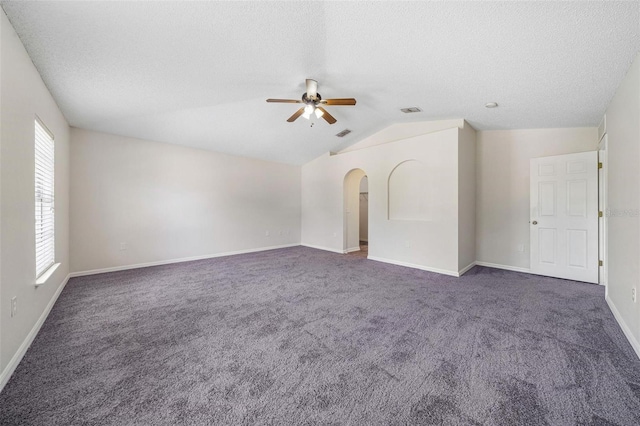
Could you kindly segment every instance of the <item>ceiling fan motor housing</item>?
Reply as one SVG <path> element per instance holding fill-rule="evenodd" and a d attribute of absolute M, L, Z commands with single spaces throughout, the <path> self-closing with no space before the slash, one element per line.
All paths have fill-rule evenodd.
<path fill-rule="evenodd" d="M 302 96 L 302 101 L 306 104 L 310 104 L 317 105 L 322 99 L 320 93 L 316 93 L 316 95 L 315 99 L 311 98 L 308 97 L 306 91 Z"/>

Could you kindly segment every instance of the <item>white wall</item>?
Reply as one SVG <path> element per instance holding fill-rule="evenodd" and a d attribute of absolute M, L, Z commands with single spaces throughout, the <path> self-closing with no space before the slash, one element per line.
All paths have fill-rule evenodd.
<path fill-rule="evenodd" d="M 640 56 L 638 56 L 620 85 L 606 112 L 608 143 L 607 151 L 608 169 L 607 195 L 608 201 L 608 262 L 608 302 L 640 358 L 640 301 L 633 303 L 631 297 L 632 286 L 640 290 L 640 171 Z"/>
<path fill-rule="evenodd" d="M 532 158 L 597 150 L 597 128 L 584 128 L 512 130 L 477 131 L 477 164 L 476 221 L 477 261 L 514 268 L 528 269 L 530 265 L 529 236 L 529 163 Z M 520 245 L 524 250 L 518 251 Z"/>
<path fill-rule="evenodd" d="M 385 128 L 340 151 L 342 153 L 363 149 L 382 144 L 396 141 L 412 137 L 419 135 L 423 135 L 448 129 L 455 127 L 465 128 L 465 123 L 463 119 L 452 119 L 450 120 L 426 121 L 421 121 L 401 123 L 396 123 Z"/>
<path fill-rule="evenodd" d="M 459 129 L 458 170 L 458 202 L 459 208 L 458 235 L 459 256 L 458 265 L 458 270 L 462 271 L 474 265 L 476 260 L 476 158 L 477 132 L 471 127 L 467 125 Z"/>
<path fill-rule="evenodd" d="M 364 148 L 335 155 L 325 155 L 302 166 L 302 244 L 343 253 L 343 212 L 344 206 L 343 181 L 348 172 L 357 168 L 361 169 L 367 174 L 369 194 L 369 258 L 393 262 L 455 275 L 459 272 L 458 238 L 458 126 L 448 129 Z M 425 180 L 435 183 L 430 198 L 432 216 L 430 220 L 421 221 L 409 220 L 388 220 L 388 178 L 395 167 L 407 160 L 417 160 L 425 165 Z M 389 138 L 395 139 L 392 133 Z"/>
<path fill-rule="evenodd" d="M 71 135 L 71 267 L 73 272 L 110 268 L 295 244 L 300 243 L 300 167 L 233 156 L 176 145 L 122 137 L 72 128 Z M 126 250 L 121 250 L 121 243 L 126 243 Z"/>
<path fill-rule="evenodd" d="M 0 214 L 2 219 L 0 223 L 0 307 L 0 389 L 25 349 L 34 328 L 68 275 L 69 267 L 69 242 L 68 238 L 69 214 L 69 127 L 36 70 L 5 14 L 0 11 L 0 81 Z M 48 281 L 39 287 L 35 287 L 35 268 L 34 121 L 37 114 L 55 136 L 55 251 L 56 261 L 62 263 Z M 10 318 L 10 301 L 11 297 L 17 297 L 18 310 L 16 317 Z"/>

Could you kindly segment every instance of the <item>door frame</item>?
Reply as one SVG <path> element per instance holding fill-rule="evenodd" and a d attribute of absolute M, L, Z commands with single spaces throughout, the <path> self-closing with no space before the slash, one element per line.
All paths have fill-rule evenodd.
<path fill-rule="evenodd" d="M 360 250 L 359 239 L 359 193 L 361 178 L 369 175 L 361 168 L 355 168 L 350 170 L 345 174 L 343 188 L 343 254 Z M 356 229 L 358 237 L 356 246 L 349 247 L 350 243 L 349 238 L 349 233 Z"/>
<path fill-rule="evenodd" d="M 603 215 L 599 219 L 599 259 L 604 263 L 599 269 L 599 284 L 605 286 L 605 293 L 607 293 L 608 273 L 608 204 L 607 192 L 608 172 L 607 152 L 608 144 L 608 137 L 605 132 L 599 142 L 598 147 L 598 159 L 600 165 L 598 174 L 599 182 L 598 188 L 599 210 Z"/>

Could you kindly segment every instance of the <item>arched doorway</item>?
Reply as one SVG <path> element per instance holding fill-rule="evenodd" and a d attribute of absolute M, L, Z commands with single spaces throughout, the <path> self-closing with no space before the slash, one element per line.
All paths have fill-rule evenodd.
<path fill-rule="evenodd" d="M 368 256 L 368 230 L 369 214 L 368 179 L 366 175 L 362 177 L 360 184 L 359 193 L 359 242 L 361 254 L 364 258 Z"/>
<path fill-rule="evenodd" d="M 344 181 L 344 199 L 343 220 L 344 226 L 343 249 L 345 253 L 360 251 L 361 229 L 360 223 L 362 205 L 360 204 L 361 198 L 361 187 L 364 177 L 366 180 L 366 173 L 360 168 L 349 171 L 345 176 Z M 368 225 L 368 185 L 367 187 L 367 224 Z M 367 241 L 368 239 L 368 226 L 367 227 Z"/>

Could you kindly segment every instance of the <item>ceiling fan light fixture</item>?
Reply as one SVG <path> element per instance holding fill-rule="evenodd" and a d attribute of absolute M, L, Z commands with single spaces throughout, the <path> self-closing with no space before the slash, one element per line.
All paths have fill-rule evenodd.
<path fill-rule="evenodd" d="M 321 109 L 316 108 L 315 111 L 314 111 L 317 118 L 321 118 L 324 113 Z"/>
<path fill-rule="evenodd" d="M 313 113 L 315 109 L 315 106 L 311 104 L 307 104 L 304 109 L 304 114 L 308 114 L 309 115 Z"/>

